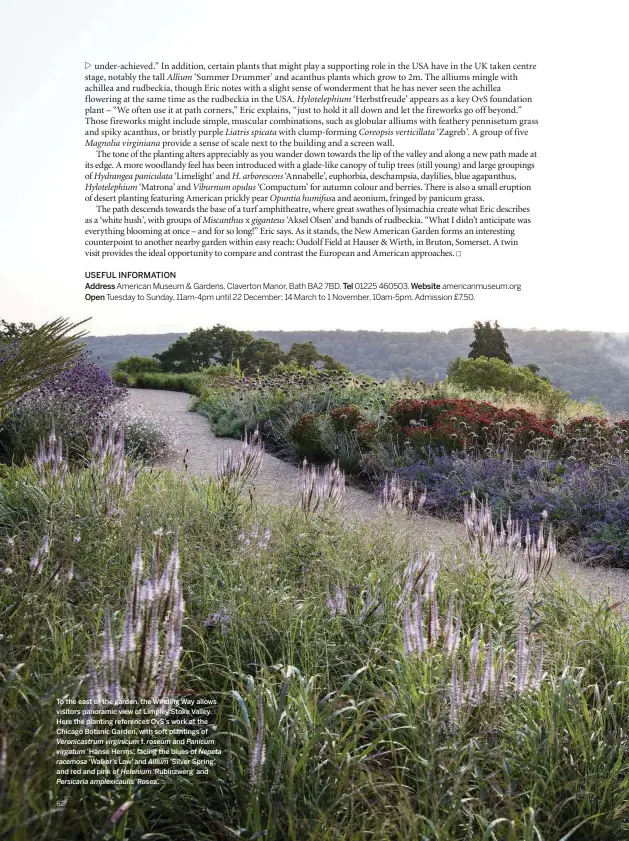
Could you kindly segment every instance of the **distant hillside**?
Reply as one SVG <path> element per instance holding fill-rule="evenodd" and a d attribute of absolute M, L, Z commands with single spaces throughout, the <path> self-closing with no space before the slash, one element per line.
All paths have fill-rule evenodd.
<path fill-rule="evenodd" d="M 180 333 L 154 334 L 133 334 L 114 336 L 90 336 L 85 339 L 88 349 L 92 355 L 92 360 L 110 370 L 114 367 L 116 363 L 132 355 L 152 357 L 156 353 L 160 353 L 181 336 L 187 336 L 186 332 Z"/>
<path fill-rule="evenodd" d="M 504 328 L 504 332 L 515 364 L 536 363 L 555 385 L 570 390 L 577 400 L 595 396 L 610 408 L 629 412 L 629 333 L 618 335 L 580 331 L 528 331 Z M 286 350 L 295 342 L 313 341 L 320 352 L 332 355 L 357 373 L 366 373 L 380 379 L 407 373 L 411 376 L 430 380 L 445 376 L 448 361 L 458 356 L 467 356 L 473 336 L 472 328 L 462 328 L 446 332 L 409 333 L 361 331 L 259 331 L 252 334 L 257 338 L 264 337 L 277 342 Z M 95 337 L 88 339 L 88 347 L 104 366 L 111 368 L 118 361 L 132 355 L 150 356 L 163 350 L 185 332 L 157 335 L 138 335 Z"/>

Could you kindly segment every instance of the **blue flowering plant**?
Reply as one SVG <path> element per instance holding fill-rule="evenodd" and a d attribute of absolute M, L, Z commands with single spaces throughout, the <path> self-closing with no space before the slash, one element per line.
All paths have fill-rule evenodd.
<path fill-rule="evenodd" d="M 47 436 L 52 428 L 62 437 L 71 457 L 81 456 L 87 451 L 95 433 L 107 412 L 126 396 L 126 389 L 115 384 L 106 370 L 90 362 L 84 354 L 77 362 L 57 376 L 49 378 L 8 405 L 0 436 L 0 456 L 4 462 L 21 461 L 35 452 L 42 438 Z"/>
<path fill-rule="evenodd" d="M 629 567 L 629 462 L 619 459 L 612 459 L 596 464 L 548 459 L 532 456 L 519 461 L 500 457 L 476 458 L 464 453 L 448 453 L 442 452 L 395 472 L 400 482 L 426 488 L 424 508 L 429 513 L 456 517 L 472 492 L 487 502 L 496 516 L 512 516 L 537 527 L 546 511 L 562 544 L 582 560 L 606 561 Z"/>

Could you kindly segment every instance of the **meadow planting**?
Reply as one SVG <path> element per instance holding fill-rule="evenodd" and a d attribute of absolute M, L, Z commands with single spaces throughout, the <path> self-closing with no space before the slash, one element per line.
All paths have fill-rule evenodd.
<path fill-rule="evenodd" d="M 335 459 L 349 476 L 379 493 L 390 477 L 419 492 L 412 495 L 432 514 L 458 517 L 465 499 L 473 492 L 489 502 L 495 516 L 513 516 L 537 525 L 546 511 L 563 547 L 583 561 L 629 566 L 629 420 L 607 417 L 601 406 L 572 402 L 565 393 L 548 387 L 537 395 L 515 395 L 503 392 L 465 392 L 451 382 L 428 384 L 404 380 L 375 381 L 369 378 L 313 371 L 214 381 L 202 391 L 197 408 L 209 417 L 216 435 L 237 436 L 256 429 L 272 451 L 297 463 L 304 458 L 319 464 Z"/>
<path fill-rule="evenodd" d="M 127 409 L 124 387 L 58 341 L 55 371 L 38 369 L 36 350 L 58 339 L 34 331 L 22 348 L 14 344 L 0 402 L 0 694 L 0 837 L 18 841 L 140 841 L 226 841 L 238 838 L 278 841 L 616 841 L 629 836 L 629 626 L 618 602 L 595 602 L 552 574 L 558 544 L 572 542 L 584 555 L 626 562 L 627 424 L 544 388 L 536 403 L 523 404 L 504 394 L 468 395 L 455 388 L 405 381 L 379 382 L 338 372 L 284 370 L 279 376 L 246 377 L 238 370 L 194 374 L 199 408 L 211 418 L 215 433 L 242 439 L 222 454 L 213 478 L 155 468 L 154 463 L 174 442 L 166 420 Z M 117 720 L 116 738 L 99 755 L 101 780 L 93 786 L 73 751 L 78 775 L 70 782 L 58 710 L 83 706 L 72 733 L 95 734 L 103 704 L 122 710 L 143 702 L 157 703 L 161 759 L 153 765 L 130 719 Z M 251 490 L 268 448 L 297 463 L 301 480 L 292 505 L 266 507 Z M 211 701 L 211 760 L 196 774 L 181 741 L 177 707 L 192 698 Z M 463 522 L 465 538 L 439 552 L 422 542 L 421 510 L 445 514 Z M 373 486 L 381 501 L 380 516 L 362 525 L 352 519 L 344 506 L 348 479 Z M 112 771 L 114 746 L 124 744 L 124 773 Z M 31 373 L 26 386 L 19 378 L 29 362 Z"/>
<path fill-rule="evenodd" d="M 204 481 L 138 468 L 125 454 L 122 432 L 113 427 L 96 434 L 83 463 L 69 461 L 63 439 L 49 436 L 33 460 L 2 468 L 0 487 L 0 538 L 1 834 L 19 841 L 50 838 L 77 839 L 409 839 L 621 839 L 629 830 L 629 627 L 610 603 L 596 605 L 547 577 L 556 548 L 547 524 L 527 535 L 516 522 L 496 523 L 489 508 L 472 497 L 464 509 L 467 543 L 441 555 L 411 540 L 385 511 L 380 524 L 356 528 L 341 515 L 345 480 L 337 465 L 303 470 L 302 492 L 292 508 L 264 509 L 243 491 L 265 456 L 257 442 L 243 442 L 225 456 L 215 479 Z M 204 777 L 174 772 L 152 785 L 135 782 L 116 786 L 60 785 L 55 770 L 55 699 L 120 699 L 215 696 L 217 760 Z"/>

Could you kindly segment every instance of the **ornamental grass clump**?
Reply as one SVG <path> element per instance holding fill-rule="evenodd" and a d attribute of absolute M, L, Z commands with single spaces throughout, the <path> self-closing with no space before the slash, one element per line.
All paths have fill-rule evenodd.
<path fill-rule="evenodd" d="M 525 619 L 521 618 L 515 648 L 503 644 L 496 647 L 490 628 L 485 639 L 482 626 L 476 628 L 466 658 L 452 658 L 451 673 L 448 695 L 450 703 L 450 723 L 454 725 L 460 723 L 462 714 L 485 701 L 495 704 L 502 703 L 510 696 L 531 692 L 539 692 L 544 677 L 543 664 L 544 651 L 543 642 L 539 643 L 534 667 L 532 653 L 532 634 L 526 632 Z"/>
<path fill-rule="evenodd" d="M 525 527 L 517 520 L 512 520 L 510 510 L 505 523 L 501 515 L 497 525 L 494 520 L 490 504 L 486 501 L 478 503 L 476 494 L 472 491 L 469 501 L 465 499 L 463 519 L 469 544 L 475 556 L 479 558 L 485 558 L 492 554 L 500 547 L 504 549 L 507 560 L 512 564 L 512 571 L 515 576 L 518 560 L 523 563 L 527 576 L 532 576 L 534 582 L 549 575 L 552 569 L 553 561 L 557 554 L 557 546 L 552 527 L 548 522 L 548 511 L 542 512 L 540 525 L 535 535 L 532 531 L 528 520 Z"/>
<path fill-rule="evenodd" d="M 404 483 L 398 474 L 386 476 L 380 491 L 379 509 L 386 511 L 397 510 L 404 511 L 409 514 L 419 513 L 423 509 L 427 496 L 426 491 L 419 492 L 416 482 Z"/>
<path fill-rule="evenodd" d="M 264 449 L 258 434 L 254 432 L 250 435 L 245 435 L 240 447 L 236 452 L 231 447 L 219 457 L 217 468 L 217 478 L 220 486 L 229 486 L 240 489 L 251 479 L 257 475 L 263 463 Z"/>
<path fill-rule="evenodd" d="M 68 470 L 68 462 L 64 456 L 63 443 L 61 438 L 57 436 L 53 427 L 46 441 L 43 437 L 40 441 L 38 450 L 32 462 L 33 467 L 39 478 L 40 485 L 45 486 L 55 482 L 62 486 L 64 477 Z"/>
<path fill-rule="evenodd" d="M 542 682 L 543 646 L 540 642 L 535 669 L 531 671 L 531 634 L 526 634 L 525 619 L 521 619 L 514 649 L 510 649 L 506 644 L 496 645 L 492 629 L 485 634 L 482 624 L 476 627 L 473 635 L 466 634 L 463 628 L 463 600 L 456 606 L 454 593 L 450 594 L 446 616 L 440 615 L 436 586 L 439 576 L 439 565 L 434 556 L 425 557 L 420 552 L 409 561 L 402 578 L 402 590 L 398 605 L 402 610 L 402 641 L 404 654 L 408 657 L 422 658 L 431 654 L 442 659 L 444 668 L 450 675 L 448 694 L 450 705 L 450 724 L 457 724 L 463 711 L 479 704 L 485 700 L 496 703 L 505 699 L 510 692 L 538 691 Z M 467 656 L 461 656 L 460 651 L 465 642 L 467 646 Z M 487 528 L 486 517 L 483 522 Z"/>
<path fill-rule="evenodd" d="M 105 610 L 102 649 L 98 659 L 92 652 L 88 659 L 88 672 L 89 700 L 95 703 L 128 699 L 166 699 L 173 696 L 176 688 L 182 649 L 182 632 L 184 605 L 180 575 L 180 562 L 177 535 L 174 546 L 165 564 L 161 564 L 159 539 L 153 552 L 150 570 L 144 578 L 144 564 L 141 548 L 137 549 L 131 566 L 131 579 L 127 594 L 123 628 L 120 640 L 117 644 L 112 630 L 110 610 Z M 88 705 L 91 714 L 95 705 Z"/>
<path fill-rule="evenodd" d="M 300 508 L 306 513 L 315 513 L 320 508 L 324 510 L 331 506 L 335 506 L 343 499 L 346 489 L 344 474 L 334 461 L 323 468 L 318 468 L 314 465 L 310 465 L 304 460 L 301 471 Z"/>
<path fill-rule="evenodd" d="M 120 504 L 133 490 L 137 476 L 137 469 L 125 456 L 124 428 L 111 423 L 105 432 L 101 427 L 97 430 L 92 443 L 89 468 L 92 477 L 99 480 L 91 484 L 92 500 L 94 507 L 100 509 L 106 517 L 121 516 Z"/>

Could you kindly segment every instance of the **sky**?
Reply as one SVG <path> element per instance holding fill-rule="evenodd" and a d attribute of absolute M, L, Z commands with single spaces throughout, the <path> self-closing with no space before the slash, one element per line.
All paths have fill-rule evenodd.
<path fill-rule="evenodd" d="M 0 318 L 40 323 L 62 315 L 78 321 L 90 317 L 89 331 L 96 335 L 187 331 L 219 322 L 247 330 L 297 329 L 448 330 L 492 318 L 505 327 L 628 331 L 626 263 L 627 189 L 624 43 L 626 9 L 617 3 L 602 2 L 593 18 L 589 4 L 533 1 L 525 5 L 497 3 L 364 2 L 299 4 L 293 2 L 220 4 L 201 0 L 182 0 L 175 4 L 159 0 L 65 0 L 56 2 L 0 3 Z M 84 109 L 85 63 L 155 60 L 202 62 L 490 61 L 535 63 L 538 69 L 521 89 L 535 98 L 532 108 L 541 125 L 525 140 L 500 145 L 537 151 L 531 203 L 533 224 L 518 248 L 467 250 L 461 260 L 260 258 L 254 261 L 152 260 L 89 260 L 84 253 Z M 389 281 L 521 283 L 522 292 L 480 292 L 475 302 L 290 303 L 89 303 L 84 300 L 85 271 L 176 270 L 180 280 L 206 282 Z"/>

